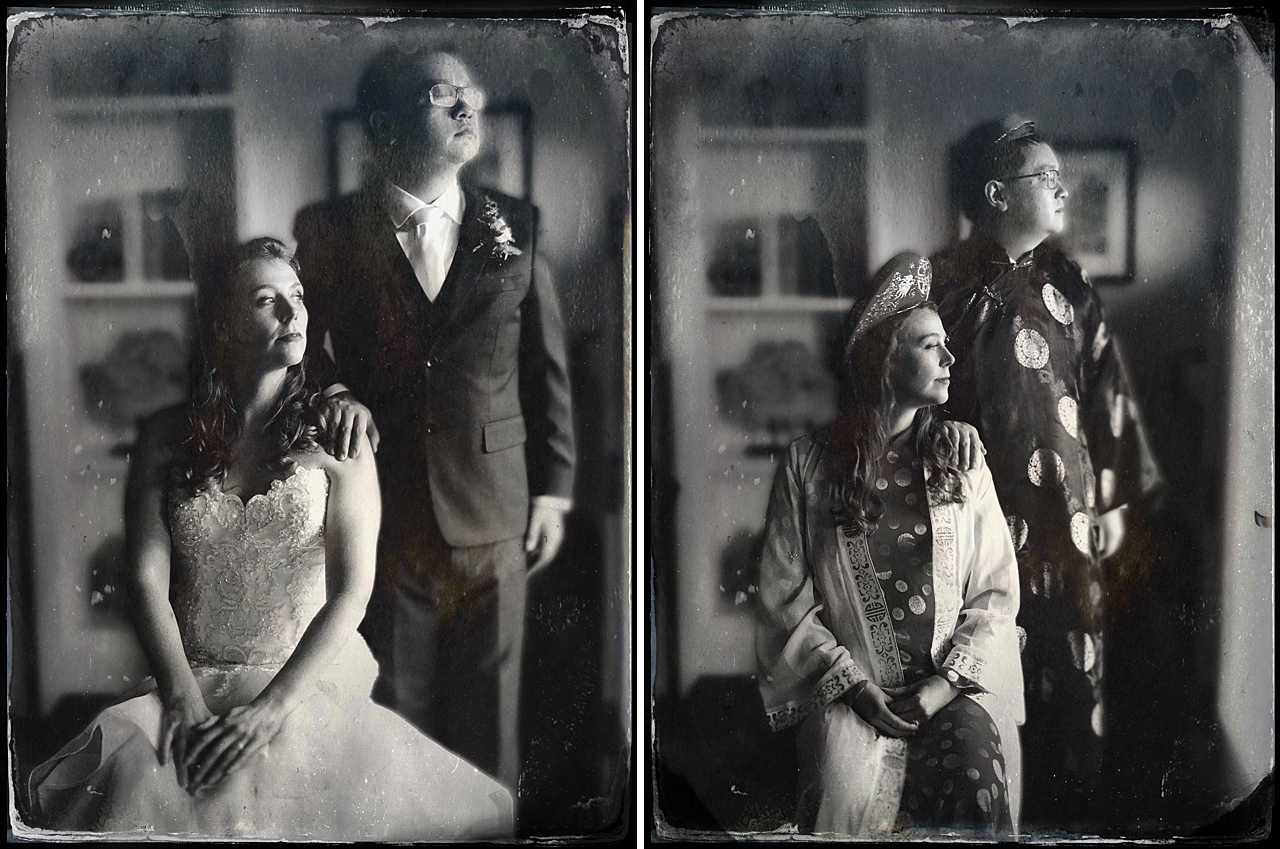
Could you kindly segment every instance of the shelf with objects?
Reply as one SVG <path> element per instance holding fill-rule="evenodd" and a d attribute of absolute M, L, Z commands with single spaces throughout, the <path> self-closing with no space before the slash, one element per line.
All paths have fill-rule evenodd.
<path fill-rule="evenodd" d="M 193 345 L 195 286 L 188 250 L 234 233 L 234 116 L 229 37 L 225 27 L 211 24 L 199 51 L 165 51 L 157 45 L 173 43 L 142 30 L 120 27 L 119 37 L 90 39 L 47 69 L 47 108 L 29 133 L 41 140 L 49 166 L 40 168 L 44 203 L 34 210 L 28 242 L 49 285 L 31 287 L 24 308 L 31 312 L 31 354 L 26 361 L 29 421 L 59 425 L 30 428 L 33 516 L 47 517 L 33 526 L 33 618 L 39 712 L 48 713 L 64 698 L 85 700 L 122 691 L 148 673 L 122 593 L 124 496 L 130 455 L 140 424 L 150 413 L 185 400 Z"/>
<path fill-rule="evenodd" d="M 702 675 L 749 675 L 755 672 L 752 613 L 768 496 L 775 471 L 791 440 L 829 425 L 837 413 L 834 350 L 843 318 L 866 281 L 869 249 L 867 171 L 874 129 L 868 124 L 863 56 L 855 49 L 836 54 L 789 52 L 764 62 L 706 68 L 706 83 L 681 115 L 670 141 L 673 216 L 662 224 L 680 234 L 664 257 L 672 416 L 675 422 L 673 463 L 678 489 L 676 562 L 678 686 L 684 692 Z"/>

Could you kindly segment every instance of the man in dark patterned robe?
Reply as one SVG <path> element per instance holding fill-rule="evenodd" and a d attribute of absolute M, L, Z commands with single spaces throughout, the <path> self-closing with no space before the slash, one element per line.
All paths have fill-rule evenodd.
<path fill-rule="evenodd" d="M 1106 721 L 1102 698 L 1103 618 L 1107 584 L 1102 562 L 1120 546 L 1126 508 L 1160 484 L 1117 345 L 1105 321 L 1101 302 L 1080 265 L 1043 241 L 1063 229 L 1067 191 L 1059 179 L 1057 156 L 1036 134 L 1032 122 L 1007 119 L 978 127 L 957 147 L 958 198 L 975 228 L 973 237 L 934 257 L 934 291 L 957 363 L 952 368 L 950 413 L 978 427 L 1018 558 L 1023 600 L 1018 618 L 1028 719 L 1022 730 L 1025 769 L 1023 818 L 1027 826 L 1087 827 L 1088 803 L 1100 769 Z"/>

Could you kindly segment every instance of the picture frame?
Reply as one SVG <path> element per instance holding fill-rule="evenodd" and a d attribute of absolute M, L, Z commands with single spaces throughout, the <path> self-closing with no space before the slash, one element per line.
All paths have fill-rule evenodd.
<path fill-rule="evenodd" d="M 1065 230 L 1051 241 L 1064 250 L 1081 265 L 1093 281 L 1100 283 L 1125 283 L 1134 280 L 1134 263 L 1137 145 L 1131 141 L 1115 140 L 1086 143 L 1063 142 L 1052 146 L 1059 159 L 1061 178 L 1069 194 Z"/>

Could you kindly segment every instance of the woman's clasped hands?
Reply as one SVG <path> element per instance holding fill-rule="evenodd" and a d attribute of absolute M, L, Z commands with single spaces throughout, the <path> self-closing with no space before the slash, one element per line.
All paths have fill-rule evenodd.
<path fill-rule="evenodd" d="M 897 738 L 906 737 L 915 733 L 920 726 L 953 700 L 961 691 L 942 676 L 934 675 L 912 684 L 901 687 L 880 687 L 869 679 L 845 694 L 845 701 L 865 721 L 883 735 Z"/>
<path fill-rule="evenodd" d="M 201 700 L 179 703 L 165 710 L 162 720 L 162 736 L 159 749 L 161 763 L 166 764 L 171 755 L 176 771 L 179 785 L 192 794 L 214 787 L 249 763 L 251 759 L 261 753 L 280 730 L 287 713 L 269 702 L 254 702 L 232 709 L 223 716 L 213 715 Z"/>

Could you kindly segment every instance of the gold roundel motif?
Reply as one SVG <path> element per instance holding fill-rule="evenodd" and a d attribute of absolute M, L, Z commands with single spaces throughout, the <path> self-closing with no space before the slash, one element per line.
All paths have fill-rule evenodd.
<path fill-rule="evenodd" d="M 1039 449 L 1031 454 L 1028 465 L 1028 478 L 1035 486 L 1053 486 L 1065 480 L 1065 464 L 1059 455 L 1051 449 Z"/>
<path fill-rule="evenodd" d="M 1063 293 L 1051 284 L 1046 283 L 1042 289 L 1042 298 L 1048 310 L 1055 320 L 1064 325 L 1072 324 L 1074 317 L 1074 308 Z"/>
<path fill-rule="evenodd" d="M 888 488 L 888 481 L 884 478 L 879 478 L 875 481 L 875 485 L 877 489 L 882 491 Z"/>
<path fill-rule="evenodd" d="M 897 463 L 900 458 L 898 454 L 894 451 L 890 450 L 886 456 L 890 463 Z"/>
<path fill-rule="evenodd" d="M 918 595 L 912 595 L 908 601 L 908 605 L 913 614 L 919 615 L 924 613 L 926 606 L 924 600 Z"/>
<path fill-rule="evenodd" d="M 927 533 L 928 529 L 924 523 L 918 523 L 914 526 L 914 530 L 917 535 L 922 536 Z"/>
<path fill-rule="evenodd" d="M 906 592 L 908 589 L 908 584 L 903 580 L 899 579 L 895 584 L 895 586 L 899 592 Z"/>
<path fill-rule="evenodd" d="M 1043 336 L 1033 329 L 1025 328 L 1018 332 L 1014 342 L 1016 360 L 1024 367 L 1032 369 L 1041 369 L 1047 364 L 1049 357 L 1049 348 Z"/>
<path fill-rule="evenodd" d="M 1066 431 L 1074 438 L 1078 438 L 1078 409 L 1076 401 L 1068 396 L 1064 396 L 1058 401 L 1057 411 L 1060 422 Z"/>
<path fill-rule="evenodd" d="M 1015 551 L 1019 551 L 1025 546 L 1028 535 L 1028 526 L 1025 520 L 1015 515 L 1006 517 Z"/>
<path fill-rule="evenodd" d="M 910 533 L 903 533 L 898 537 L 897 542 L 899 549 L 905 552 L 913 551 L 917 545 L 916 539 Z"/>
<path fill-rule="evenodd" d="M 896 620 L 901 621 L 905 616 L 904 612 L 899 608 L 893 608 L 891 612 L 892 617 Z"/>
<path fill-rule="evenodd" d="M 1082 512 L 1077 512 L 1070 519 L 1070 531 L 1073 542 L 1079 551 L 1086 556 L 1091 556 L 1090 535 L 1091 526 L 1088 516 Z"/>
<path fill-rule="evenodd" d="M 908 487 L 912 482 L 912 477 L 910 472 L 905 469 L 898 469 L 894 474 L 894 480 L 897 485 L 901 487 Z"/>

